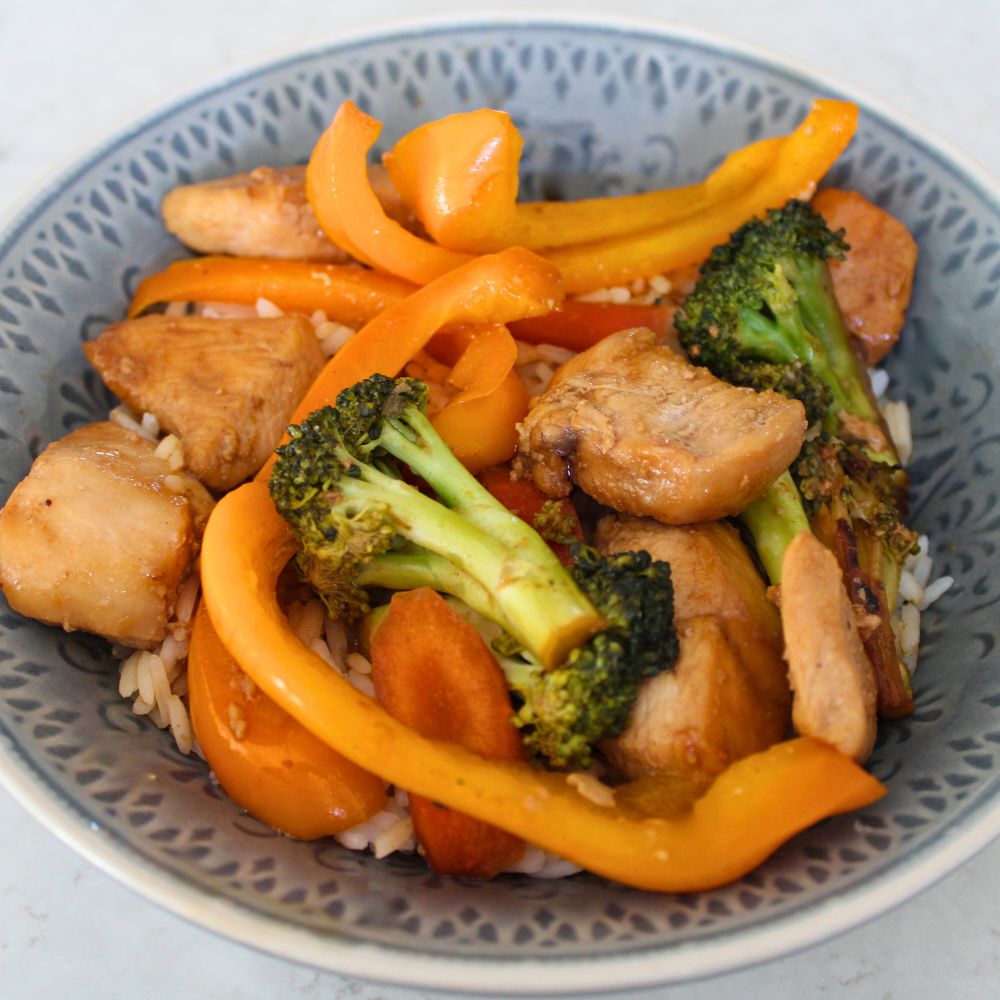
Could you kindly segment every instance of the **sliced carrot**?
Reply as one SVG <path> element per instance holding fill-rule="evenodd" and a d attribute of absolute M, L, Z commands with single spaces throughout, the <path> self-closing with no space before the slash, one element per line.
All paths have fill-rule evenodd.
<path fill-rule="evenodd" d="M 540 491 L 530 479 L 512 479 L 509 465 L 496 465 L 483 471 L 478 476 L 480 481 L 499 502 L 529 524 L 533 524 L 547 502 L 553 502 Z M 584 537 L 582 527 L 574 507 L 567 498 L 556 501 L 571 528 L 571 534 L 581 542 Z M 571 561 L 568 544 L 549 541 L 550 545 L 563 562 L 569 564 Z"/>
<path fill-rule="evenodd" d="M 425 737 L 459 744 L 486 758 L 513 760 L 522 759 L 521 739 L 511 722 L 512 708 L 503 675 L 495 659 L 477 632 L 434 591 L 426 588 L 395 595 L 371 639 L 372 674 L 377 697 L 389 713 Z M 523 841 L 497 828 L 415 794 L 409 797 L 416 836 L 431 866 L 440 873 L 488 878 L 519 860 L 524 851 Z"/>
<path fill-rule="evenodd" d="M 559 308 L 546 315 L 517 321 L 509 325 L 514 338 L 530 343 L 555 345 L 579 352 L 587 349 L 606 337 L 620 331 L 645 326 L 662 336 L 671 328 L 674 309 L 669 306 L 598 303 L 567 299 Z"/>

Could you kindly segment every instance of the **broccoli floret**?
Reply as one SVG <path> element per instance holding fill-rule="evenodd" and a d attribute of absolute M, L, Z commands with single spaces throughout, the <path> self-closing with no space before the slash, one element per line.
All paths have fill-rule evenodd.
<path fill-rule="evenodd" d="M 299 540 L 298 566 L 337 617 L 355 621 L 369 610 L 367 588 L 411 589 L 425 585 L 451 595 L 494 624 L 504 637 L 501 662 L 519 704 L 514 722 L 525 730 L 525 743 L 557 765 L 589 763 L 592 743 L 617 735 L 624 726 L 642 680 L 673 664 L 677 648 L 669 567 L 637 552 L 605 558 L 579 544 L 572 547 L 573 565 L 567 569 L 533 528 L 502 506 L 453 456 L 426 418 L 426 388 L 420 381 L 376 375 L 339 394 L 336 406 L 319 410 L 289 431 L 291 440 L 280 448 L 270 481 L 271 497 Z M 561 537 L 572 533 L 573 522 L 557 504 L 543 508 L 543 525 Z M 428 484 L 439 498 L 431 498 L 400 478 L 407 469 Z"/>
<path fill-rule="evenodd" d="M 876 424 L 879 417 L 868 391 L 866 370 L 860 363 L 835 298 L 827 261 L 831 258 L 843 258 L 848 249 L 842 231 L 832 232 L 820 215 L 805 202 L 793 200 L 780 209 L 770 211 L 765 218 L 748 222 L 712 251 L 676 322 L 681 342 L 693 362 L 707 367 L 716 375 L 734 384 L 773 389 L 803 402 L 810 422 L 822 420 L 827 430 L 837 431 L 840 412 Z"/>
<path fill-rule="evenodd" d="M 367 610 L 367 600 L 357 578 L 364 567 L 382 558 L 426 552 L 439 558 L 438 569 L 457 572 L 491 596 L 507 629 L 548 668 L 562 664 L 569 652 L 605 625 L 602 617 L 539 535 L 495 500 L 452 454 L 426 417 L 426 386 L 418 380 L 375 375 L 340 393 L 335 407 L 325 407 L 289 429 L 290 441 L 279 449 L 269 489 L 278 511 L 287 519 L 299 541 L 298 568 L 317 588 L 333 614 L 353 621 Z M 431 498 L 401 479 L 405 467 L 426 482 L 440 499 Z"/>
<path fill-rule="evenodd" d="M 525 746 L 557 766 L 589 767 L 593 745 L 622 733 L 642 682 L 674 664 L 679 646 L 673 623 L 673 593 L 669 564 L 653 560 L 646 552 L 629 552 L 605 556 L 577 542 L 571 546 L 571 574 L 609 622 L 607 628 L 573 651 L 561 667 L 549 671 L 508 635 L 489 629 L 481 618 L 470 617 L 491 644 L 519 705 L 513 721 L 523 732 Z"/>
<path fill-rule="evenodd" d="M 851 599 L 859 610 L 879 620 L 867 625 L 865 645 L 874 666 L 882 716 L 895 716 L 912 709 L 907 671 L 896 653 L 889 619 L 896 597 L 903 560 L 913 547 L 915 535 L 904 526 L 906 479 L 893 446 L 884 433 L 866 371 L 841 315 L 830 277 L 828 260 L 843 257 L 848 249 L 843 232 L 833 232 L 808 204 L 795 200 L 740 228 L 727 243 L 713 250 L 676 323 L 682 344 L 692 360 L 735 384 L 774 389 L 802 402 L 811 422 L 820 422 L 822 432 L 808 441 L 794 466 L 741 514 L 772 583 L 778 583 L 785 549 L 797 532 L 811 529 L 837 555 Z"/>

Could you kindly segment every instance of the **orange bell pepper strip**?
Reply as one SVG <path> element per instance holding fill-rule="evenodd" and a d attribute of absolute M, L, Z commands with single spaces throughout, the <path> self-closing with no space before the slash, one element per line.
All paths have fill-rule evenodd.
<path fill-rule="evenodd" d="M 715 245 L 725 241 L 729 234 L 752 217 L 763 215 L 768 209 L 782 206 L 791 198 L 810 199 L 819 181 L 851 141 L 857 126 L 857 106 L 849 102 L 818 99 L 799 127 L 784 140 L 772 165 L 743 193 L 664 226 L 641 232 L 549 251 L 543 255 L 562 270 L 567 292 L 579 293 L 613 285 L 627 284 L 634 279 L 661 274 L 703 259 Z"/>
<path fill-rule="evenodd" d="M 469 255 L 453 252 L 419 237 L 388 217 L 371 186 L 367 170 L 367 154 L 381 132 L 381 124 L 348 101 L 341 105 L 328 128 L 316 143 L 307 168 L 306 179 L 307 197 L 321 227 L 328 237 L 358 260 L 421 285 L 425 284 L 470 260 Z"/>
<path fill-rule="evenodd" d="M 212 620 L 222 642 L 259 687 L 315 735 L 347 757 L 396 785 L 496 826 L 608 878 L 640 888 L 671 892 L 704 890 L 731 882 L 752 870 L 791 836 L 828 816 L 864 807 L 885 795 L 885 787 L 848 758 L 825 744 L 806 738 L 785 742 L 731 765 L 689 811 L 676 818 L 649 817 L 623 802 L 607 808 L 582 797 L 563 774 L 539 772 L 521 761 L 491 760 L 455 744 L 422 736 L 355 688 L 297 640 L 274 595 L 277 578 L 294 549 L 291 533 L 275 510 L 263 483 L 249 483 L 223 497 L 209 519 L 202 551 L 203 586 Z"/>
<path fill-rule="evenodd" d="M 514 338 L 530 343 L 555 345 L 579 352 L 587 349 L 613 333 L 638 327 L 648 327 L 662 337 L 671 328 L 674 307 L 669 306 L 599 303 L 568 299 L 559 308 L 544 316 L 515 321 L 509 325 Z"/>
<path fill-rule="evenodd" d="M 341 832 L 365 821 L 384 807 L 387 798 L 385 782 L 337 753 L 296 721 L 250 681 L 218 639 L 203 601 L 195 617 L 188 662 L 189 704 L 195 734 L 207 760 L 223 788 L 241 807 L 271 826 L 297 839 L 309 840 Z"/>
<path fill-rule="evenodd" d="M 507 113 L 490 109 L 479 110 L 451 115 L 416 128 L 401 138 L 382 160 L 397 189 L 438 245 L 455 250 L 478 252 L 497 250 L 518 242 L 497 240 L 496 233 L 507 233 L 513 224 L 519 179 L 517 170 L 524 141 Z"/>
<path fill-rule="evenodd" d="M 512 458 L 517 445 L 517 425 L 527 413 L 530 399 L 514 368 L 517 358 L 517 347 L 507 328 L 499 323 L 465 330 L 469 338 L 466 347 L 449 374 L 447 381 L 461 391 L 432 419 L 433 426 L 459 460 L 473 473 Z"/>
<path fill-rule="evenodd" d="M 536 250 L 593 241 L 662 225 L 739 194 L 751 186 L 774 161 L 783 139 L 764 139 L 732 153 L 704 180 L 692 185 L 631 195 L 558 202 L 546 201 L 516 204 L 519 160 L 524 141 L 506 113 L 487 109 L 453 115 L 426 124 L 405 135 L 382 159 L 401 196 L 411 205 L 433 239 L 443 247 L 462 252 L 491 252 L 515 244 Z"/>
<path fill-rule="evenodd" d="M 635 194 L 568 201 L 525 202 L 517 205 L 511 242 L 535 250 L 587 243 L 637 232 L 681 219 L 745 192 L 774 164 L 784 138 L 772 138 L 756 142 L 730 153 L 718 167 L 702 181 L 689 185 Z"/>
<path fill-rule="evenodd" d="M 502 323 L 548 312 L 562 301 L 561 281 L 557 270 L 529 251 L 514 247 L 495 255 L 482 256 L 445 275 L 384 311 L 361 330 L 327 363 L 295 411 L 289 423 L 297 423 L 321 406 L 334 405 L 338 392 L 376 373 L 395 376 L 438 330 L 447 325 Z M 273 455 L 257 475 L 258 480 L 268 478 L 273 460 Z"/>
<path fill-rule="evenodd" d="M 504 677 L 495 658 L 476 630 L 430 588 L 395 594 L 371 638 L 372 677 L 377 698 L 390 714 L 425 737 L 457 743 L 489 759 L 523 760 L 520 735 L 512 723 L 513 710 Z M 416 794 L 410 794 L 410 806 L 415 834 L 430 865 L 439 873 L 487 879 L 515 863 L 524 854 L 524 841 L 494 826 L 455 811 Z"/>
<path fill-rule="evenodd" d="M 460 401 L 457 397 L 434 417 L 432 423 L 439 434 L 459 460 L 473 473 L 510 459 L 515 452 L 518 438 L 517 425 L 527 413 L 531 401 L 516 371 L 511 370 L 494 390 L 486 395 Z"/>
<path fill-rule="evenodd" d="M 179 260 L 158 273 L 145 278 L 138 287 L 129 308 L 129 317 L 135 317 L 157 302 L 203 302 L 210 301 L 254 305 L 259 298 L 265 298 L 287 312 L 311 313 L 320 309 L 332 320 L 355 328 L 365 324 L 389 306 L 401 301 L 414 291 L 416 286 L 397 278 L 355 266 L 314 263 L 303 261 L 208 256 Z"/>

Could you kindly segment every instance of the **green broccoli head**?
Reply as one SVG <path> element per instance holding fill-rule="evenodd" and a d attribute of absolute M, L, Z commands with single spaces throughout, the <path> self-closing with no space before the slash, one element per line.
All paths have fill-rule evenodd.
<path fill-rule="evenodd" d="M 353 620 L 368 610 L 364 587 L 401 585 L 404 589 L 420 578 L 487 609 L 546 666 L 559 666 L 574 647 L 601 628 L 604 620 L 543 539 L 498 502 L 454 456 L 426 416 L 427 386 L 417 380 L 375 375 L 339 393 L 335 407 L 323 407 L 289 430 L 290 440 L 279 449 L 269 484 L 276 508 L 288 522 L 300 546 L 296 561 L 307 579 L 315 585 L 335 616 Z M 402 480 L 406 470 L 426 483 L 427 493 Z"/>
<path fill-rule="evenodd" d="M 833 294 L 826 262 L 831 258 L 842 258 L 848 250 L 843 231 L 832 232 L 821 216 L 803 201 L 791 200 L 782 208 L 770 211 L 765 218 L 752 220 L 733 233 L 727 243 L 714 248 L 701 270 L 699 280 L 675 321 L 682 344 L 692 361 L 705 366 L 722 379 L 759 390 L 772 389 L 802 401 L 810 421 L 822 418 L 835 406 L 853 413 L 860 396 L 850 361 L 849 334 L 844 327 Z"/>
<path fill-rule="evenodd" d="M 556 766 L 589 767 L 593 744 L 619 735 L 624 729 L 642 682 L 674 664 L 679 646 L 673 621 L 673 592 L 669 564 L 653 560 L 646 552 L 627 552 L 604 557 L 591 548 L 577 544 L 572 547 L 574 579 L 608 621 L 607 628 L 573 651 L 563 667 L 547 671 L 523 658 L 502 657 L 501 663 L 510 685 L 522 701 L 514 720 L 523 731 L 524 745 Z"/>
<path fill-rule="evenodd" d="M 917 549 L 918 536 L 902 522 L 906 498 L 906 475 L 900 466 L 872 460 L 862 445 L 856 442 L 846 442 L 827 434 L 821 434 L 805 443 L 792 471 L 810 518 L 814 517 L 822 507 L 837 503 L 857 530 L 863 524 L 871 536 L 878 539 L 883 550 L 899 565 Z"/>

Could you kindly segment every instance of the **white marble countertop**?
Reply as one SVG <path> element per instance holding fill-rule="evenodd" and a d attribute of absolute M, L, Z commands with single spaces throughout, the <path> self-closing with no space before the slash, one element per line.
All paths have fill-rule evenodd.
<path fill-rule="evenodd" d="M 387 2 L 372 8 L 313 0 L 273 3 L 227 0 L 104 0 L 90 5 L 68 0 L 3 0 L 0 9 L 0 216 L 20 195 L 103 134 L 177 92 L 282 48 L 401 17 L 459 9 L 457 4 Z M 149 998 L 328 997 L 384 998 L 422 995 L 322 973 L 248 950 L 186 923 L 131 893 L 69 851 L 0 789 L 0 993 L 5 997 Z M 599 5 L 548 1 L 545 10 L 597 10 L 670 20 L 713 30 L 787 54 L 858 85 L 924 122 L 1000 176 L 1000 132 L 995 123 L 1000 25 L 995 0 L 954 0 L 945 7 L 929 0 L 840 0 L 836 5 L 770 0 L 741 4 L 726 0 L 673 0 L 672 4 L 625 0 Z M 647 995 L 695 1000 L 760 997 L 781 1000 L 819 995 L 882 998 L 985 998 L 1000 995 L 1000 847 L 998 842 L 938 885 L 886 916 L 822 946 L 749 970 Z M 463 0 L 461 11 L 497 9 L 501 4 Z M 543 7 L 514 1 L 505 9 Z"/>

